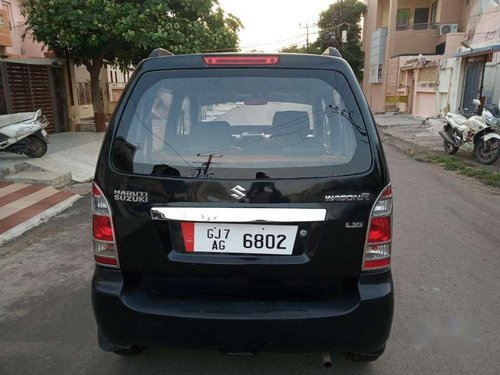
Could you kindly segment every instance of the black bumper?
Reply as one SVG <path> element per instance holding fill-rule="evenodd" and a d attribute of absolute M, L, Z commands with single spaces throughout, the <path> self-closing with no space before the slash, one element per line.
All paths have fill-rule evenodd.
<path fill-rule="evenodd" d="M 178 346 L 202 348 L 214 348 L 230 352 L 266 350 L 284 350 L 354 352 L 362 354 L 381 353 L 390 334 L 393 312 L 393 287 L 390 271 L 377 274 L 359 276 L 358 292 L 353 295 L 319 301 L 298 301 L 220 302 L 209 300 L 185 300 L 156 297 L 140 291 L 128 291 L 123 287 L 122 272 L 98 267 L 94 275 L 92 286 L 92 297 L 94 312 L 101 338 L 100 342 L 102 349 L 107 350 L 131 345 Z"/>

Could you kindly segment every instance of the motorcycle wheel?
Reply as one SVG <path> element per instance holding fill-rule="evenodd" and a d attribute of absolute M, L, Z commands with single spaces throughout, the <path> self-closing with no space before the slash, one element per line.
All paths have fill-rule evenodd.
<path fill-rule="evenodd" d="M 482 164 L 488 165 L 494 163 L 500 156 L 500 142 L 494 138 L 485 142 L 482 137 L 477 144 L 475 150 L 475 156 L 476 160 Z"/>
<path fill-rule="evenodd" d="M 444 149 L 446 153 L 450 155 L 454 155 L 457 151 L 458 153 L 459 148 L 450 143 L 445 140 L 444 141 Z M 451 138 L 453 138 L 455 131 L 451 128 L 445 131 L 449 134 Z"/>
<path fill-rule="evenodd" d="M 39 158 L 43 156 L 47 151 L 47 143 L 35 136 L 31 136 L 27 138 L 31 141 L 30 142 L 26 147 L 26 149 L 24 153 L 25 155 L 31 158 Z"/>

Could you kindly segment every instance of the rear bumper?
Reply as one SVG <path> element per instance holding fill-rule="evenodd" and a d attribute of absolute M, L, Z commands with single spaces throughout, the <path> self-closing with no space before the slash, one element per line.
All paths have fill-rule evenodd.
<path fill-rule="evenodd" d="M 322 301 L 266 302 L 219 302 L 208 300 L 184 300 L 164 299 L 136 291 L 132 292 L 124 291 L 121 272 L 97 267 L 92 284 L 92 298 L 95 316 L 101 337 L 105 337 L 107 345 L 101 347 L 105 350 L 131 345 L 165 345 L 214 348 L 227 351 L 287 350 L 352 352 L 369 354 L 383 351 L 390 332 L 393 313 L 393 289 L 390 271 L 371 275 L 362 275 L 359 280 L 358 295 Z"/>

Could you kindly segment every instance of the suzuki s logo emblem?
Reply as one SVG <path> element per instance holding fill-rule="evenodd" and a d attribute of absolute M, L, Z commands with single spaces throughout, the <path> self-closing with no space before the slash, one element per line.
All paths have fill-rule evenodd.
<path fill-rule="evenodd" d="M 242 187 L 239 185 L 238 185 L 229 190 L 234 193 L 230 195 L 232 196 L 232 197 L 238 200 L 239 200 L 246 196 L 246 189 Z"/>

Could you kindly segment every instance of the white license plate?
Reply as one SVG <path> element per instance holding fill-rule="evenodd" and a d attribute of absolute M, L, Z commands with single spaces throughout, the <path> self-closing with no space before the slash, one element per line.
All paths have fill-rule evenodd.
<path fill-rule="evenodd" d="M 186 252 L 222 253 L 245 254 L 257 254 L 288 255 L 292 255 L 297 230 L 297 226 L 264 225 L 252 224 L 232 224 L 202 223 L 182 222 L 181 224 Z"/>

